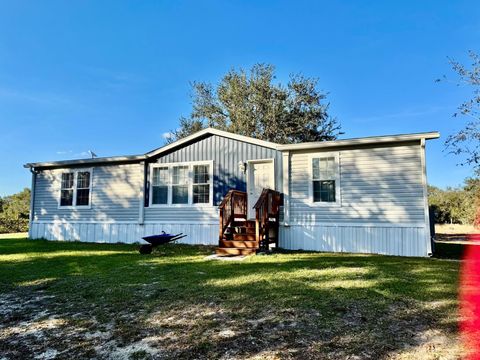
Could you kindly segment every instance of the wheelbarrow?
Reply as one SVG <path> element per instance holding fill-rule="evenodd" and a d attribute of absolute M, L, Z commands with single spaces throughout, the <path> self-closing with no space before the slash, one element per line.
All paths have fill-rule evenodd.
<path fill-rule="evenodd" d="M 185 237 L 188 235 L 183 235 L 183 233 L 175 234 L 177 235 L 168 234 L 163 231 L 162 230 L 162 234 L 143 237 L 143 239 L 150 244 L 145 244 L 140 246 L 139 252 L 142 254 L 148 254 L 152 253 L 153 249 L 158 246 L 172 242 Z"/>

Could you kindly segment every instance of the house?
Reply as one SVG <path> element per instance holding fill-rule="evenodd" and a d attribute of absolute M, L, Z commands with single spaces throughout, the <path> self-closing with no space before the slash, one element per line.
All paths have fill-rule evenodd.
<path fill-rule="evenodd" d="M 219 253 L 248 253 L 274 242 L 281 248 L 339 252 L 375 253 L 408 256 L 427 256 L 431 254 L 431 244 L 426 184 L 425 141 L 440 137 L 438 132 L 359 138 L 355 139 L 282 145 L 209 128 L 142 155 L 31 163 L 24 165 L 32 171 L 32 188 L 30 237 L 54 240 L 76 240 L 98 242 L 140 242 L 142 236 L 165 232 L 187 234 L 183 241 L 190 244 L 220 244 Z"/>

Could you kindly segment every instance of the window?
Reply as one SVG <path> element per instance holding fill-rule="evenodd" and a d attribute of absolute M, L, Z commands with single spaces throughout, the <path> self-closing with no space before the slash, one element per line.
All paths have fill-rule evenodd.
<path fill-rule="evenodd" d="M 169 184 L 168 178 L 169 172 L 168 167 L 158 167 L 153 169 L 152 186 L 152 204 L 168 204 L 168 182 Z"/>
<path fill-rule="evenodd" d="M 194 165 L 193 168 L 194 172 L 193 177 L 193 204 L 202 203 L 209 203 L 210 186 L 209 181 L 209 165 Z"/>
<path fill-rule="evenodd" d="M 172 189 L 172 204 L 188 204 L 188 166 L 173 166 Z"/>
<path fill-rule="evenodd" d="M 74 173 L 64 173 L 62 174 L 61 185 L 61 193 L 60 206 L 72 206 L 73 204 L 74 181 Z"/>
<path fill-rule="evenodd" d="M 75 170 L 68 172 L 62 173 L 61 178 L 60 201 L 59 207 L 86 207 L 90 206 L 91 184 L 91 170 Z"/>
<path fill-rule="evenodd" d="M 83 172 L 77 172 L 77 181 L 76 202 L 76 206 L 87 206 L 89 205 L 90 193 L 90 172 L 86 171 L 81 171 Z"/>
<path fill-rule="evenodd" d="M 153 164 L 151 172 L 151 178 L 150 203 L 152 206 L 177 205 L 212 205 L 212 195 L 213 190 L 212 183 L 212 178 L 213 162 L 208 162 L 177 163 L 167 164 Z"/>
<path fill-rule="evenodd" d="M 338 155 L 327 155 L 325 154 L 321 156 L 311 156 L 311 182 L 310 186 L 311 192 L 311 198 L 314 203 L 339 203 L 338 172 L 339 174 L 338 165 Z"/>

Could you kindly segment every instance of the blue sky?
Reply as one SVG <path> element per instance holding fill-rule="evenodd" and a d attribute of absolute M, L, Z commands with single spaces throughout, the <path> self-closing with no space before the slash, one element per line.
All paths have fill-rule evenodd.
<path fill-rule="evenodd" d="M 343 138 L 437 130 L 445 137 L 461 127 L 462 121 L 451 116 L 459 104 L 469 96 L 469 90 L 448 82 L 434 83 L 443 74 L 454 78 L 446 57 L 467 61 L 467 50 L 480 51 L 480 3 L 474 1 L 145 1 L 0 1 L 0 196 L 16 192 L 30 185 L 30 174 L 21 166 L 27 162 L 85 157 L 85 152 L 92 149 L 100 156 L 144 153 L 163 144 L 163 134 L 176 127 L 180 116 L 190 112 L 190 80 L 215 82 L 232 67 L 249 67 L 258 61 L 276 65 L 278 81 L 287 82 L 289 73 L 296 72 L 319 78 L 321 88 L 329 93 L 332 114 L 340 120 L 344 133 Z M 440 186 L 457 185 L 472 172 L 470 168 L 455 166 L 459 159 L 445 153 L 443 139 L 428 142 L 427 157 L 429 183 Z"/>

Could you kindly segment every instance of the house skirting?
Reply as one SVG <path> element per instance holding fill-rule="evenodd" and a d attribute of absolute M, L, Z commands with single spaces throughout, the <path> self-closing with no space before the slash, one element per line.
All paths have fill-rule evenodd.
<path fill-rule="evenodd" d="M 429 256 L 430 248 L 427 238 L 426 227 L 419 225 L 402 225 L 350 224 L 338 225 L 326 224 L 314 225 L 293 225 L 286 227 L 280 226 L 279 246 L 285 249 L 333 252 L 370 253 L 403 256 Z M 163 231 L 174 234 L 183 233 L 188 236 L 178 241 L 187 244 L 218 245 L 218 223 L 165 223 L 149 222 L 141 225 L 136 222 L 70 222 L 58 221 L 33 221 L 29 233 L 30 238 L 35 239 L 43 238 L 50 240 L 76 241 L 106 243 L 143 243 L 142 237 L 147 235 L 158 234 Z"/>
<path fill-rule="evenodd" d="M 421 225 L 403 225 L 357 224 L 334 225 L 330 224 L 317 224 L 315 225 L 294 225 L 287 227 L 280 227 L 279 246 L 284 249 L 295 250 L 306 250 L 332 252 L 365 253 L 404 256 L 414 256 L 425 257 L 430 255 L 430 245 L 426 227 Z"/>
<path fill-rule="evenodd" d="M 207 245 L 218 245 L 218 223 L 198 223 L 194 224 L 190 223 L 146 223 L 141 225 L 136 222 L 87 222 L 47 221 L 37 222 L 33 221 L 29 231 L 29 237 L 33 239 L 38 239 L 42 238 L 50 240 L 75 241 L 105 243 L 144 243 L 142 237 L 155 234 L 159 234 L 163 231 L 174 234 L 183 233 L 188 235 L 177 242 L 188 244 Z"/>

